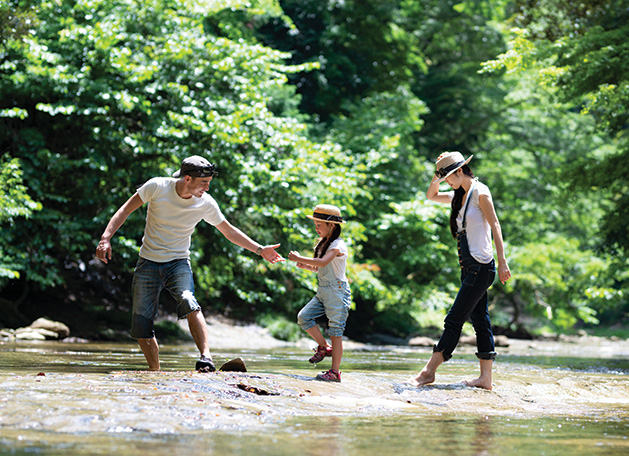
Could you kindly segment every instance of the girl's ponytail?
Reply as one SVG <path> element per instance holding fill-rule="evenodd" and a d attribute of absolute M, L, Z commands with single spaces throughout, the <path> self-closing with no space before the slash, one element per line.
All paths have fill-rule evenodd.
<path fill-rule="evenodd" d="M 320 239 L 315 247 L 314 252 L 314 258 L 322 258 L 327 251 L 331 243 L 339 237 L 341 233 L 341 224 L 333 224 L 335 225 L 332 231 L 329 236 L 330 237 L 325 237 Z"/>

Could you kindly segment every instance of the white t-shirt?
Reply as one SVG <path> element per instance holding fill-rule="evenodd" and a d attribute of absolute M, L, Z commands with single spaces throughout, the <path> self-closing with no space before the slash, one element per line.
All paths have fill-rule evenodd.
<path fill-rule="evenodd" d="M 345 243 L 341 238 L 337 238 L 329 246 L 327 251 L 334 249 L 338 249 L 341 256 L 336 256 L 330 263 L 334 272 L 335 277 L 339 280 L 343 281 L 347 281 L 346 272 L 346 268 L 348 253 L 348 249 Z"/>
<path fill-rule="evenodd" d="M 486 264 L 492 261 L 493 257 L 492 235 L 491 228 L 487 220 L 482 213 L 479 202 L 479 197 L 486 194 L 491 200 L 491 194 L 489 188 L 484 184 L 476 180 L 472 188 L 471 198 L 468 203 L 466 198 L 457 217 L 457 223 L 458 231 L 462 231 L 462 222 L 466 204 L 468 204 L 466 219 L 466 231 L 470 252 L 473 258 L 480 263 Z"/>
<path fill-rule="evenodd" d="M 149 180 L 137 191 L 143 202 L 148 204 L 145 230 L 140 253 L 140 257 L 157 262 L 167 262 L 172 260 L 189 258 L 190 252 L 191 236 L 197 224 L 202 220 L 214 226 L 222 223 L 225 219 L 214 199 L 206 193 L 200 198 L 194 197 L 187 199 L 181 198 L 176 191 L 175 185 L 178 179 L 163 177 L 157 177 Z"/>

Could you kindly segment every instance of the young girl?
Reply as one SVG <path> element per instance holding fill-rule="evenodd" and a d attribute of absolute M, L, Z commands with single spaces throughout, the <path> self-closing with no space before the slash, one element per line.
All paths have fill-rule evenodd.
<path fill-rule="evenodd" d="M 317 375 L 316 379 L 326 381 L 337 382 L 341 381 L 340 365 L 343 351 L 342 340 L 351 300 L 351 293 L 345 272 L 348 252 L 345 242 L 339 237 L 341 233 L 341 226 L 344 222 L 339 208 L 333 205 L 321 204 L 316 206 L 313 215 L 308 217 L 314 221 L 316 231 L 320 238 L 314 250 L 314 258 L 305 257 L 292 250 L 288 256 L 289 260 L 295 261 L 297 266 L 303 269 L 314 271 L 318 273 L 318 287 L 316 295 L 300 311 L 298 315 L 298 323 L 318 344 L 315 354 L 308 361 L 314 364 L 320 362 L 327 356 L 332 356 L 332 365 L 330 370 Z M 314 320 L 325 315 L 329 322 L 328 332 L 332 344 L 331 348 Z"/>
<path fill-rule="evenodd" d="M 493 335 L 488 310 L 487 290 L 494 281 L 496 270 L 493 254 L 492 235 L 495 243 L 498 265 L 498 275 L 501 282 L 505 283 L 511 276 L 505 256 L 501 228 L 495 212 L 491 195 L 488 187 L 477 180 L 468 165 L 471 155 L 466 161 L 460 152 L 446 152 L 439 156 L 436 163 L 437 168 L 426 194 L 427 198 L 433 201 L 451 205 L 450 227 L 453 237 L 457 238 L 459 262 L 461 267 L 461 286 L 454 302 L 445 319 L 444 331 L 427 364 L 414 380 L 415 384 L 419 386 L 434 382 L 436 369 L 445 361 L 451 358 L 460 337 L 463 324 L 470 317 L 476 334 L 478 351 L 476 355 L 480 363 L 480 376 L 476 379 L 465 382 L 467 385 L 492 390 L 492 366 L 496 355 Z M 444 181 L 455 191 L 451 192 L 439 192 L 439 184 Z"/>

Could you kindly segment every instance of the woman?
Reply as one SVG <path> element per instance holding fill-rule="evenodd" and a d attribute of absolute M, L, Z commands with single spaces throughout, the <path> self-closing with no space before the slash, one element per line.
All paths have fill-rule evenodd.
<path fill-rule="evenodd" d="M 467 385 L 492 390 L 492 365 L 496 355 L 493 335 L 488 310 L 487 290 L 493 282 L 496 270 L 493 256 L 492 233 L 496 249 L 499 279 L 504 284 L 511 276 L 505 256 L 501 228 L 496 215 L 489 189 L 475 178 L 468 165 L 472 155 L 466 161 L 460 152 L 447 152 L 440 155 L 436 163 L 437 170 L 427 191 L 426 197 L 433 201 L 446 204 L 451 204 L 450 227 L 453 237 L 457 238 L 459 262 L 461 267 L 461 287 L 453 304 L 445 320 L 444 331 L 438 343 L 434 347 L 432 356 L 424 368 L 413 381 L 418 386 L 434 383 L 436 369 L 451 357 L 460 337 L 463 324 L 470 317 L 476 333 L 478 351 L 476 355 L 480 363 L 480 377 L 463 383 Z M 449 184 L 454 192 L 439 192 L 439 184 L 444 181 Z"/>

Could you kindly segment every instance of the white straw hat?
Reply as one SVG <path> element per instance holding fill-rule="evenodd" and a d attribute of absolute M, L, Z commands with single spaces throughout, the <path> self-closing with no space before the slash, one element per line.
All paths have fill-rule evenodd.
<path fill-rule="evenodd" d="M 320 204 L 316 206 L 316 207 L 312 216 L 308 215 L 307 217 L 314 220 L 318 220 L 331 223 L 340 224 L 345 223 L 341 217 L 341 213 L 339 208 L 333 205 L 325 204 Z"/>
<path fill-rule="evenodd" d="M 437 169 L 435 173 L 438 178 L 446 178 L 457 170 L 461 167 L 467 164 L 472 159 L 473 155 L 472 155 L 466 160 L 461 153 L 457 151 L 447 152 L 441 154 L 438 158 L 436 164 Z"/>

